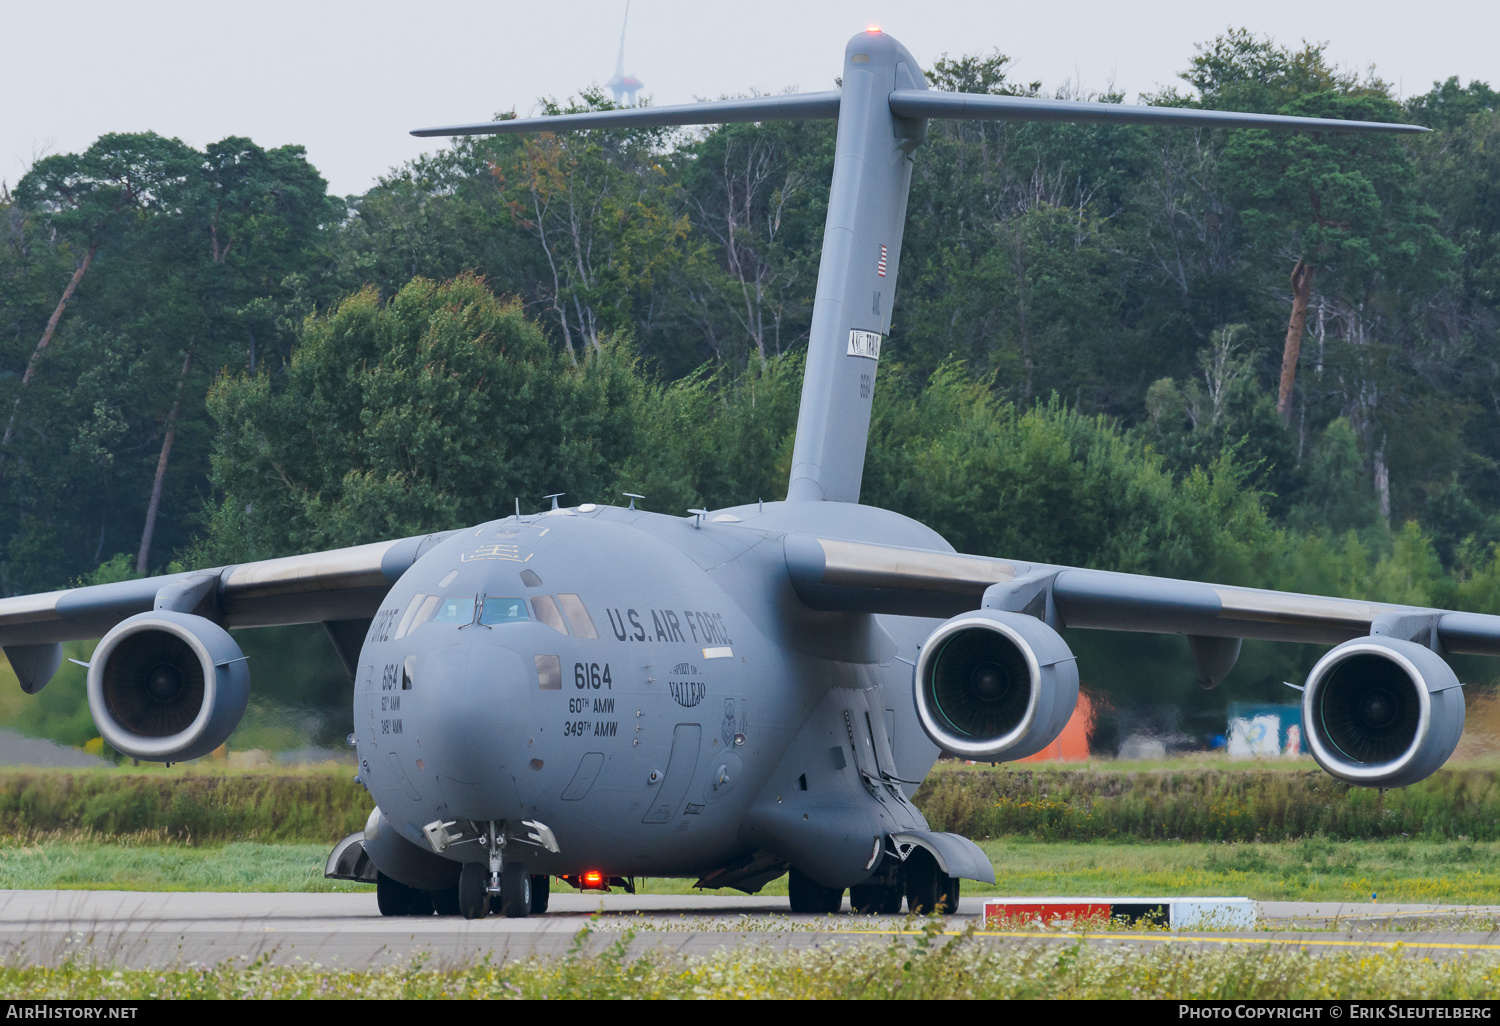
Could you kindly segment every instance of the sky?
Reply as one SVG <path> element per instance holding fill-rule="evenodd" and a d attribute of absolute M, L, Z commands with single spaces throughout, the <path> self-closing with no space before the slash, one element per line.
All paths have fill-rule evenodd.
<path fill-rule="evenodd" d="M 613 75 L 625 0 L 553 0 L 520 4 L 501 0 L 263 0 L 234 4 L 157 0 L 76 0 L 64 6 L 29 0 L 0 0 L 0 179 L 14 184 L 39 155 L 80 151 L 105 132 L 151 130 L 199 147 L 231 135 L 246 135 L 265 147 L 301 144 L 337 194 L 362 193 L 388 170 L 442 143 L 408 136 L 412 128 L 486 120 L 501 110 L 533 113 L 538 96 L 565 97 Z M 904 43 L 925 67 L 940 56 L 1000 51 L 1014 58 L 1014 78 L 1053 89 L 1067 81 L 1096 92 L 1112 86 L 1133 97 L 1174 84 L 1199 44 L 1236 25 L 1290 44 L 1326 41 L 1333 62 L 1360 70 L 1370 66 L 1408 96 L 1452 75 L 1500 85 L 1500 3 L 1448 0 L 1320 0 L 1263 0 L 1229 3 L 1218 0 L 1082 0 L 1046 5 L 955 0 L 759 0 L 730 4 L 683 0 L 632 0 L 624 61 L 656 105 L 747 93 L 831 89 L 848 37 L 874 23 Z"/>

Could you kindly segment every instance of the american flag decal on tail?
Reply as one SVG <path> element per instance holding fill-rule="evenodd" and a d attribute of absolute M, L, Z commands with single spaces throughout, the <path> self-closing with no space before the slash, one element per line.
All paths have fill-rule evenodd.
<path fill-rule="evenodd" d="M 879 277 L 886 278 L 888 257 L 888 249 L 886 245 L 880 245 L 880 254 L 877 266 L 877 272 Z"/>

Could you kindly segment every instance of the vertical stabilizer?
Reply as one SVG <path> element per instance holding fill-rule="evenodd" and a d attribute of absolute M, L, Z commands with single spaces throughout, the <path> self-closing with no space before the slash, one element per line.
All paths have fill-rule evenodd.
<path fill-rule="evenodd" d="M 925 120 L 900 118 L 893 115 L 889 100 L 892 91 L 927 88 L 916 60 L 895 40 L 874 29 L 854 37 L 846 48 L 833 173 L 788 495 L 788 500 L 858 502 L 876 377 L 883 342 L 889 332 L 912 167 L 912 154 L 924 136 Z"/>

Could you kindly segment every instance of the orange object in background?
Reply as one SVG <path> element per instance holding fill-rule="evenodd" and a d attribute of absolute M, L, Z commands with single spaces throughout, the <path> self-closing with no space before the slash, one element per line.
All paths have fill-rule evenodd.
<path fill-rule="evenodd" d="M 1051 761 L 1085 761 L 1089 759 L 1088 736 L 1094 724 L 1094 708 L 1087 695 L 1080 692 L 1073 714 L 1057 739 L 1039 752 L 1016 761 L 1020 763 Z"/>

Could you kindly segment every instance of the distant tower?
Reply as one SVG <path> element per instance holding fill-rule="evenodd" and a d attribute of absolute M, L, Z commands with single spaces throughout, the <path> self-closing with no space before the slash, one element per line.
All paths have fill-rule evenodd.
<path fill-rule="evenodd" d="M 624 49 L 626 29 L 628 25 L 628 16 L 629 4 L 627 0 L 625 17 L 614 76 L 605 85 L 612 93 L 616 103 L 624 102 L 633 106 L 636 102 L 636 93 L 643 87 L 643 83 L 632 75 L 624 74 Z"/>

